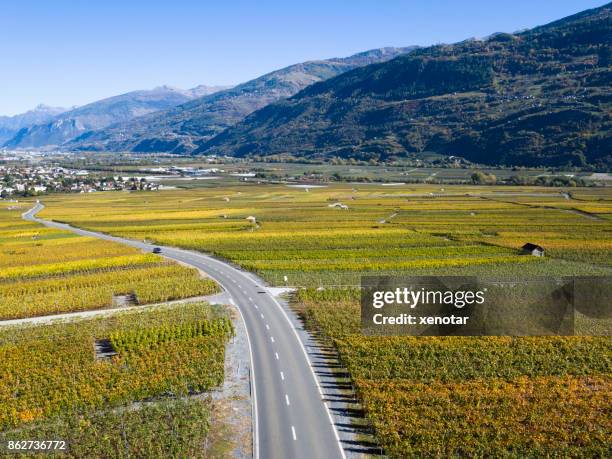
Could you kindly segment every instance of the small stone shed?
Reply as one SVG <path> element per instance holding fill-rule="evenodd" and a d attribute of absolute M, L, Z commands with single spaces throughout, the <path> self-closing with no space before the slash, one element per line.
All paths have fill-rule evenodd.
<path fill-rule="evenodd" d="M 533 256 L 542 257 L 545 255 L 545 251 L 543 247 L 539 245 L 531 243 L 527 243 L 522 246 L 521 251 L 525 254 L 529 254 Z"/>

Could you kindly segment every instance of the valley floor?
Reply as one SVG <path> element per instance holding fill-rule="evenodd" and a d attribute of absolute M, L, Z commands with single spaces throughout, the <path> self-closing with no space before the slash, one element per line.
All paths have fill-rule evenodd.
<path fill-rule="evenodd" d="M 272 285 L 299 289 L 290 297 L 291 307 L 301 315 L 307 328 L 338 357 L 338 377 L 347 372 L 343 383 L 360 402 L 353 412 L 353 422 L 374 433 L 375 440 L 391 457 L 467 455 L 551 455 L 576 456 L 604 454 L 609 448 L 610 426 L 605 416 L 605 399 L 611 388 L 610 337 L 532 338 L 454 338 L 364 337 L 359 330 L 359 281 L 364 274 L 455 275 L 524 278 L 537 276 L 612 275 L 612 191 L 607 188 L 570 188 L 413 185 L 399 186 L 338 184 L 317 188 L 246 184 L 138 193 L 105 193 L 45 197 L 41 217 L 124 237 L 209 253 L 260 275 Z M 73 274 L 69 258 L 55 267 L 36 268 L 38 261 L 10 267 L 0 285 L 16 282 L 21 290 L 40 281 L 40 274 L 52 268 L 61 276 L 84 276 L 92 274 Z M 544 246 L 545 257 L 525 256 L 520 249 L 527 242 Z M 86 268 L 100 278 L 113 270 L 100 260 Z M 13 230 L 28 235 L 31 228 L 15 228 L 9 223 L 4 236 L 9 241 Z M 147 260 L 147 269 L 168 269 Z M 37 250 L 27 249 L 28 258 L 35 261 Z M 8 307 L 4 317 L 15 317 L 14 308 Z M 14 254 L 4 251 L 5 260 L 15 260 Z M 50 307 L 41 296 L 41 312 Z M 37 284 L 37 292 L 49 292 Z M 10 294 L 0 298 L 11 302 Z"/>

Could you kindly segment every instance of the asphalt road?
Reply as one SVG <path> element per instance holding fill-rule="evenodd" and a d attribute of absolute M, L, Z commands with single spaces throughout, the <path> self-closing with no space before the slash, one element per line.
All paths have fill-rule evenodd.
<path fill-rule="evenodd" d="M 227 291 L 233 303 L 237 305 L 245 322 L 251 355 L 251 374 L 254 415 L 254 457 L 263 459 L 274 458 L 341 458 L 345 457 L 328 405 L 323 399 L 323 393 L 304 346 L 297 332 L 298 323 L 292 313 L 284 309 L 269 292 L 260 279 L 221 261 L 197 252 L 162 246 L 161 255 L 197 268 L 205 272 Z M 69 225 L 40 219 L 34 215 L 45 207 L 39 203 L 23 215 L 24 219 L 37 222 L 47 226 L 124 244 L 150 252 L 155 245 L 76 228 Z"/>

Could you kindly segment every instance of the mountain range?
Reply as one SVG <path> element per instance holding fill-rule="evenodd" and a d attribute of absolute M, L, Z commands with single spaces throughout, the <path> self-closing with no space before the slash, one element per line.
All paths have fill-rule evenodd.
<path fill-rule="evenodd" d="M 183 90 L 167 86 L 162 86 L 149 90 L 139 90 L 101 100 L 79 107 L 68 110 L 58 109 L 38 109 L 20 116 L 21 123 L 20 128 L 9 140 L 5 141 L 4 146 L 10 148 L 25 148 L 29 147 L 60 146 L 85 132 L 100 129 L 112 124 L 124 121 L 156 111 L 166 109 L 196 98 L 211 94 L 228 87 L 211 87 L 202 85 L 188 90 Z M 25 123 L 26 118 L 33 121 L 29 124 Z"/>
<path fill-rule="evenodd" d="M 611 50 L 612 38 L 611 3 L 534 29 L 515 34 L 498 33 L 485 40 L 468 40 L 460 43 L 422 48 L 384 63 L 365 66 L 312 85 L 292 97 L 268 105 L 200 146 L 194 153 L 252 156 L 286 155 L 313 158 L 346 157 L 362 159 L 383 159 L 430 152 L 460 156 L 479 163 L 533 166 L 593 166 L 610 168 L 612 164 L 612 84 Z"/>
<path fill-rule="evenodd" d="M 146 152 L 161 151 L 176 153 L 189 153 L 204 141 L 212 137 L 238 122 L 252 112 L 278 100 L 291 96 L 310 85 L 361 66 L 389 60 L 399 55 L 413 51 L 415 47 L 406 48 L 384 48 L 367 51 L 349 57 L 299 63 L 267 74 L 229 89 L 196 99 L 180 105 L 116 124 L 95 132 L 86 132 L 66 145 L 70 148 L 82 150 L 101 150 Z"/>
<path fill-rule="evenodd" d="M 13 147 L 60 145 L 62 149 L 231 155 L 240 157 L 345 158 L 384 160 L 400 157 L 421 157 L 430 153 L 462 157 L 474 162 L 494 165 L 612 167 L 612 51 L 611 3 L 532 29 L 514 33 L 497 33 L 485 38 L 428 47 L 380 48 L 348 57 L 300 63 L 267 74 L 231 88 L 200 87 L 187 91 L 166 87 L 128 93 L 57 114 L 41 115 L 40 123 L 22 127 L 4 146 Z M 0 129 L 8 122 L 0 117 Z"/>
<path fill-rule="evenodd" d="M 58 107 L 52 107 L 41 104 L 34 108 L 24 113 L 12 116 L 0 116 L 0 145 L 12 138 L 20 129 L 34 125 L 39 124 L 47 123 L 58 115 L 68 110 L 69 109 Z"/>

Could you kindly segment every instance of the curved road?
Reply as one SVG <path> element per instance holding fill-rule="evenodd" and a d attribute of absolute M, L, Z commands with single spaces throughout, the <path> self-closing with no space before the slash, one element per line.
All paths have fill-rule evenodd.
<path fill-rule="evenodd" d="M 225 289 L 238 307 L 246 326 L 251 356 L 251 382 L 254 413 L 253 420 L 254 458 L 346 458 L 328 406 L 304 346 L 297 332 L 298 325 L 293 314 L 288 314 L 262 284 L 260 279 L 204 254 L 165 246 L 161 255 L 197 268 L 205 272 Z M 22 215 L 24 219 L 83 235 L 121 243 L 150 252 L 155 245 L 76 228 L 69 225 L 36 218 L 35 214 L 45 207 L 38 202 L 35 207 Z"/>

